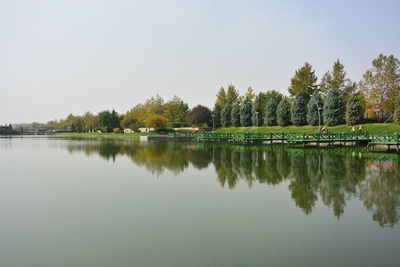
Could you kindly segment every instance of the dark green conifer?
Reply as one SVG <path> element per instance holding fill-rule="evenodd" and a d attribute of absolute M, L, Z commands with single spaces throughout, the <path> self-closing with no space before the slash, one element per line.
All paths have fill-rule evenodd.
<path fill-rule="evenodd" d="M 353 93 L 354 94 L 351 94 L 347 101 L 346 108 L 346 121 L 347 125 L 353 125 L 358 124 L 361 122 L 362 116 L 362 108 L 361 103 L 358 97 L 357 98 L 357 94 Z"/>
<path fill-rule="evenodd" d="M 274 99 L 270 99 L 267 104 L 265 109 L 264 124 L 264 125 L 269 126 L 273 126 L 277 125 L 277 108 L 278 104 Z"/>
<path fill-rule="evenodd" d="M 231 125 L 231 106 L 228 102 L 224 107 L 221 112 L 221 123 L 222 127 L 230 127 Z"/>
<path fill-rule="evenodd" d="M 324 123 L 329 126 L 334 126 L 340 124 L 343 120 L 342 115 L 343 117 L 343 101 L 341 96 L 339 90 L 335 88 L 331 88 L 328 92 L 327 96 L 326 96 L 324 104 L 323 117 Z"/>
<path fill-rule="evenodd" d="M 238 102 L 234 102 L 231 109 L 231 125 L 234 127 L 239 127 L 240 125 L 240 107 Z"/>
<path fill-rule="evenodd" d="M 252 105 L 250 100 L 246 97 L 240 108 L 240 120 L 241 126 L 247 127 L 252 125 L 252 119 L 251 121 L 252 113 Z"/>
<path fill-rule="evenodd" d="M 305 125 L 306 123 L 307 110 L 306 103 L 304 99 L 301 94 L 297 94 L 292 104 L 291 111 L 291 121 L 293 125 L 300 126 Z"/>
<path fill-rule="evenodd" d="M 314 92 L 311 97 L 307 106 L 308 111 L 307 114 L 307 121 L 309 125 L 316 125 L 323 124 L 322 111 L 322 101 L 319 93 L 318 92 Z"/>
<path fill-rule="evenodd" d="M 290 112 L 291 108 L 290 103 L 287 97 L 284 97 L 278 105 L 277 110 L 277 122 L 279 126 L 286 126 L 290 125 L 290 121 L 291 117 Z"/>

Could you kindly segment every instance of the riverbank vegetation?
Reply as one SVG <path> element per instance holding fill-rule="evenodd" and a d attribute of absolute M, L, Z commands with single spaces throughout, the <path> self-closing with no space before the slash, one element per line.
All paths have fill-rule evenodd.
<path fill-rule="evenodd" d="M 176 96 L 166 102 L 158 95 L 149 99 L 143 103 L 137 105 L 124 114 L 119 114 L 114 110 L 101 112 L 96 115 L 89 112 L 80 116 L 70 114 L 67 118 L 48 122 L 47 127 L 56 131 L 89 132 L 99 131 L 119 133 L 126 129 L 137 131 L 143 127 L 151 128 L 164 131 L 168 128 L 189 127 L 193 126 L 214 128 L 225 127 L 221 131 L 257 131 L 270 132 L 274 131 L 287 132 L 316 132 L 321 125 L 327 127 L 333 131 L 349 131 L 353 125 L 364 124 L 363 131 L 373 132 L 386 131 L 399 131 L 398 126 L 386 122 L 400 123 L 400 61 L 392 55 L 388 56 L 381 54 L 372 61 L 372 66 L 365 73 L 359 82 L 352 81 L 348 78 L 343 64 L 337 59 L 334 63 L 332 69 L 326 72 L 319 82 L 312 65 L 307 62 L 295 72 L 287 90 L 290 95 L 284 95 L 276 90 L 261 91 L 257 95 L 250 86 L 242 96 L 234 85 L 229 85 L 226 90 L 222 87 L 217 93 L 214 105 L 212 109 L 202 105 L 198 105 L 190 109 L 188 104 Z M 376 122 L 387 124 L 382 125 Z"/>
<path fill-rule="evenodd" d="M 247 132 L 256 133 L 254 132 L 263 133 L 268 133 L 273 132 L 277 133 L 281 132 L 294 133 L 314 133 L 318 131 L 319 126 L 295 126 L 291 125 L 286 127 L 278 126 L 265 126 L 257 127 L 253 126 L 249 127 L 222 127 L 217 129 L 216 132 L 226 133 L 243 132 Z M 363 132 L 367 132 L 371 134 L 375 133 L 390 132 L 400 132 L 400 125 L 395 123 L 369 123 L 365 124 L 360 124 Z M 353 126 L 343 124 L 335 126 L 328 127 L 330 132 L 350 132 Z M 355 130 L 358 131 L 358 127 L 357 126 Z"/>

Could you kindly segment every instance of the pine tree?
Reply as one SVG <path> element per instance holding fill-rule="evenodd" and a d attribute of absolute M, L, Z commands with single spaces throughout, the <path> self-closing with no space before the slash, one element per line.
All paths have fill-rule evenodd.
<path fill-rule="evenodd" d="M 347 103 L 347 100 L 351 94 L 355 91 L 356 84 L 346 77 L 346 72 L 343 65 L 339 60 L 334 62 L 332 70 L 325 73 L 319 85 L 319 90 L 325 97 L 330 88 L 337 88 L 342 96 L 344 103 Z"/>
<path fill-rule="evenodd" d="M 252 115 L 251 113 L 252 109 L 252 105 L 250 100 L 246 97 L 240 108 L 240 120 L 241 126 L 247 127 L 252 125 L 251 117 Z"/>
<path fill-rule="evenodd" d="M 254 89 L 253 91 L 252 87 L 248 87 L 248 88 L 245 94 L 245 98 L 247 98 L 251 101 L 253 101 L 254 97 L 255 99 Z"/>
<path fill-rule="evenodd" d="M 217 97 L 215 102 L 215 106 L 219 108 L 219 110 L 223 110 L 222 109 L 225 105 L 227 103 L 227 99 L 225 91 L 226 90 L 222 87 L 221 87 L 216 96 Z"/>
<path fill-rule="evenodd" d="M 270 99 L 267 104 L 265 108 L 264 125 L 269 126 L 273 126 L 277 125 L 277 108 L 278 104 L 274 99 Z"/>
<path fill-rule="evenodd" d="M 221 127 L 221 109 L 216 105 L 213 110 L 212 113 L 212 115 L 214 119 L 214 125 L 217 129 L 217 127 Z"/>
<path fill-rule="evenodd" d="M 324 102 L 323 119 L 325 124 L 329 126 L 332 126 L 340 124 L 343 120 L 343 101 L 338 89 L 334 88 L 333 88 L 329 90 Z"/>
<path fill-rule="evenodd" d="M 221 112 L 221 123 L 222 127 L 230 127 L 231 125 L 231 106 L 228 102 L 224 107 Z"/>
<path fill-rule="evenodd" d="M 262 107 L 262 98 L 260 94 L 258 95 L 257 95 L 253 103 L 252 108 L 252 125 L 255 126 L 259 126 L 263 125 L 263 112 L 264 114 Z"/>
<path fill-rule="evenodd" d="M 233 85 L 229 85 L 226 91 L 226 103 L 231 105 L 232 106 L 234 102 L 237 102 L 239 98 L 239 94 L 238 92 Z"/>
<path fill-rule="evenodd" d="M 231 125 L 234 127 L 239 127 L 240 125 L 240 107 L 238 102 L 234 102 L 231 109 Z"/>
<path fill-rule="evenodd" d="M 312 66 L 307 61 L 302 68 L 298 69 L 300 70 L 296 70 L 295 75 L 291 80 L 291 84 L 288 90 L 291 95 L 292 96 L 296 96 L 297 94 L 301 94 L 303 98 L 306 102 L 309 100 L 311 94 L 318 89 L 317 88 L 317 78 L 313 69 L 312 71 Z"/>
<path fill-rule="evenodd" d="M 346 121 L 347 125 L 354 125 L 360 123 L 360 122 L 362 118 L 362 107 L 359 99 L 356 95 L 358 94 L 352 93 L 348 99 L 346 106 Z"/>
<path fill-rule="evenodd" d="M 306 103 L 304 100 L 304 99 L 301 94 L 297 94 L 292 104 L 291 111 L 291 120 L 292 124 L 297 126 L 301 126 L 306 124 L 306 120 L 307 112 Z"/>
<path fill-rule="evenodd" d="M 307 121 L 309 125 L 316 125 L 323 124 L 322 115 L 322 101 L 319 93 L 318 92 L 314 92 L 314 93 L 311 97 L 307 106 L 308 111 L 307 114 Z"/>
<path fill-rule="evenodd" d="M 290 120 L 291 116 L 290 113 L 290 103 L 287 97 L 284 97 L 278 105 L 277 110 L 277 122 L 279 126 L 286 126 L 290 125 Z"/>

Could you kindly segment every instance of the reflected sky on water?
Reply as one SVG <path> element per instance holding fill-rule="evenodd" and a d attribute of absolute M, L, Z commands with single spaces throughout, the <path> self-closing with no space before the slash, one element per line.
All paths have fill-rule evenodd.
<path fill-rule="evenodd" d="M 0 182 L 0 210 L 3 215 L 0 234 L 0 266 L 267 266 L 362 266 L 367 263 L 371 266 L 396 266 L 400 259 L 397 249 L 400 238 L 400 156 L 395 154 L 369 153 L 363 148 L 346 147 L 297 149 L 284 146 L 262 146 L 221 143 L 197 143 L 102 139 L 96 138 L 9 138 L 0 140 L 1 177 Z"/>

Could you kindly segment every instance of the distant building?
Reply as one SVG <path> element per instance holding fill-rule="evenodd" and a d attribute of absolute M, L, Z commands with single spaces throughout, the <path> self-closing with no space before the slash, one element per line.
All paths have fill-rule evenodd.
<path fill-rule="evenodd" d="M 139 131 L 143 133 L 154 131 L 154 128 L 139 128 Z"/>
<path fill-rule="evenodd" d="M 129 128 L 125 128 L 124 131 L 124 133 L 134 133 L 134 131 L 133 130 Z"/>

